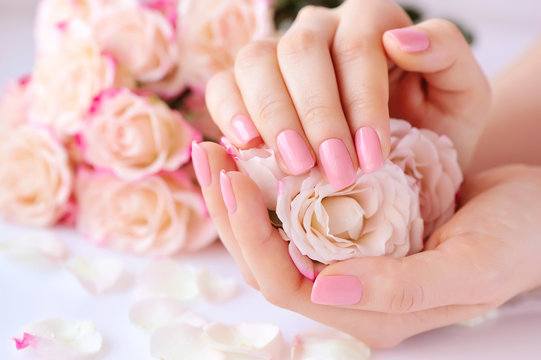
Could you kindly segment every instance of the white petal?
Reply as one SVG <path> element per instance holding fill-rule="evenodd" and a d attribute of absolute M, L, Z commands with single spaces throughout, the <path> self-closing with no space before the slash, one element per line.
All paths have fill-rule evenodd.
<path fill-rule="evenodd" d="M 499 313 L 498 309 L 494 309 L 487 312 L 488 313 L 473 318 L 459 323 L 459 325 L 460 325 L 471 328 L 478 326 L 484 323 L 494 319 L 498 317 Z"/>
<path fill-rule="evenodd" d="M 174 322 L 160 328 L 155 331 L 151 338 L 151 355 L 161 360 L 226 360 L 226 357 L 220 352 L 209 347 L 202 337 L 202 329 L 182 322 Z"/>
<path fill-rule="evenodd" d="M 204 329 L 205 338 L 212 347 L 225 353 L 230 354 L 242 354 L 247 355 L 254 359 L 281 359 L 283 354 L 284 346 L 282 335 L 278 327 L 271 324 L 252 324 L 244 323 L 236 325 L 229 325 L 217 323 L 213 323 L 206 326 Z"/>
<path fill-rule="evenodd" d="M 330 359 L 337 360 L 362 360 L 369 359 L 370 355 L 370 350 L 365 344 L 346 334 L 330 329 L 322 328 L 301 333 L 295 337 L 291 352 L 291 360 L 326 360 Z"/>
<path fill-rule="evenodd" d="M 181 266 L 176 262 L 172 260 L 160 260 L 151 262 L 142 272 L 137 279 L 137 287 L 136 292 L 139 298 L 147 298 L 164 297 L 184 301 L 194 301 L 200 294 L 199 288 L 196 277 L 197 272 L 194 268 L 187 266 Z"/>
<path fill-rule="evenodd" d="M 89 359 L 95 356 L 101 349 L 103 340 L 101 335 L 96 329 L 93 321 L 78 321 L 67 319 L 58 318 L 46 320 L 29 325 L 23 331 L 21 336 L 14 338 L 18 350 L 20 350 L 31 347 L 35 356 L 40 359 L 53 360 L 64 360 Z"/>
<path fill-rule="evenodd" d="M 216 275 L 203 268 L 197 276 L 197 282 L 202 296 L 208 301 L 212 303 L 220 303 L 231 299 L 237 295 L 240 289 L 238 282 L 232 278 L 223 278 Z"/>
<path fill-rule="evenodd" d="M 69 254 L 68 250 L 64 244 L 57 238 L 53 232 L 40 230 L 24 230 L 16 237 L 8 238 L 0 240 L 0 251 L 6 253 L 7 256 L 17 260 L 30 261 L 33 265 L 36 261 L 43 260 L 58 262 L 65 260 Z"/>
<path fill-rule="evenodd" d="M 172 299 L 156 298 L 154 299 L 149 299 L 140 301 L 134 304 L 130 310 L 130 315 L 129 313 L 130 320 L 133 324 L 148 329 L 154 329 L 163 326 L 179 317 L 187 311 L 185 307 L 180 301 Z"/>
<path fill-rule="evenodd" d="M 124 268 L 121 262 L 112 258 L 88 258 L 76 257 L 69 260 L 66 267 L 74 274 L 82 286 L 90 293 L 94 295 L 98 295 L 114 287 L 118 284 L 124 273 Z"/>

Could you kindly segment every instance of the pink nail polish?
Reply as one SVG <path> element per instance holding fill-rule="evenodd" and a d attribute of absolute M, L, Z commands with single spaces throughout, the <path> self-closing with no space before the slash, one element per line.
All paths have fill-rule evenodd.
<path fill-rule="evenodd" d="M 386 34 L 387 34 L 397 41 L 399 46 L 401 50 L 412 53 L 419 52 L 427 50 L 430 44 L 430 41 L 428 37 L 425 33 L 418 30 L 411 29 L 407 28 L 397 29 L 387 31 Z"/>
<path fill-rule="evenodd" d="M 363 293 L 362 286 L 359 280 L 353 276 L 326 276 L 322 277 L 317 277 L 314 283 L 311 295 L 311 300 L 313 303 L 327 305 L 352 305 L 357 303 L 361 300 Z"/>
<path fill-rule="evenodd" d="M 237 205 L 235 197 L 229 176 L 228 176 L 223 169 L 220 173 L 220 183 L 222 195 L 226 207 L 231 214 L 235 213 L 237 209 Z"/>
<path fill-rule="evenodd" d="M 362 127 L 357 132 L 355 136 L 356 151 L 361 168 L 364 173 L 369 173 L 377 170 L 382 166 L 383 162 L 380 141 L 376 131 L 370 127 Z"/>
<path fill-rule="evenodd" d="M 239 140 L 246 144 L 247 144 L 251 141 L 259 136 L 259 134 L 252 122 L 247 116 L 243 115 L 236 115 L 231 122 L 232 129 L 235 134 Z"/>
<path fill-rule="evenodd" d="M 298 175 L 304 173 L 310 169 L 315 165 L 315 161 L 303 138 L 294 130 L 283 130 L 277 137 L 277 146 L 281 156 L 289 169 L 293 175 Z"/>
<path fill-rule="evenodd" d="M 194 141 L 192 144 L 192 161 L 195 173 L 199 184 L 203 187 L 209 186 L 211 182 L 210 168 L 207 155 L 204 149 L 198 144 Z"/>
<path fill-rule="evenodd" d="M 331 184 L 337 189 L 342 189 L 352 184 L 355 180 L 355 171 L 348 151 L 342 140 L 334 138 L 324 141 L 319 148 L 319 153 L 324 170 Z"/>

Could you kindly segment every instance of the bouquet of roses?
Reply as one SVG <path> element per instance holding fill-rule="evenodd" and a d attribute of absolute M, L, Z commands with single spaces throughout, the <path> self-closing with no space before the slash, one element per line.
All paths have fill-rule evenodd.
<path fill-rule="evenodd" d="M 270 35 L 274 32 L 269 2 L 258 0 L 41 0 L 35 23 L 36 57 L 32 74 L 7 86 L 0 100 L 0 216 L 10 222 L 33 226 L 50 226 L 60 223 L 72 224 L 94 243 L 128 252 L 160 256 L 202 248 L 216 239 L 217 234 L 208 216 L 199 189 L 194 184 L 190 162 L 191 142 L 203 138 L 218 139 L 219 135 L 205 108 L 202 91 L 213 73 L 232 66 L 236 52 L 249 41 Z"/>

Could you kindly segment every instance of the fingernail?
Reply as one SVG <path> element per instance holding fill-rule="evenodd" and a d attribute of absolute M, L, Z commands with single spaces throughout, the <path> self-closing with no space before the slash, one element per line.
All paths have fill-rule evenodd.
<path fill-rule="evenodd" d="M 235 134 L 237 138 L 245 144 L 247 144 L 251 141 L 259 136 L 259 134 L 252 122 L 247 116 L 243 115 L 238 115 L 233 118 L 231 123 L 232 129 Z"/>
<path fill-rule="evenodd" d="M 195 141 L 192 144 L 192 161 L 196 177 L 200 185 L 203 187 L 210 185 L 211 179 L 210 168 L 207 155 L 204 149 Z"/>
<path fill-rule="evenodd" d="M 418 30 L 405 28 L 403 29 L 396 29 L 387 31 L 386 33 L 396 40 L 401 50 L 412 53 L 419 52 L 426 50 L 430 46 L 430 41 L 428 37 L 425 33 Z"/>
<path fill-rule="evenodd" d="M 334 138 L 324 141 L 319 148 L 319 153 L 324 170 L 331 184 L 337 189 L 342 189 L 352 184 L 355 180 L 355 171 L 348 151 L 342 140 Z"/>
<path fill-rule="evenodd" d="M 327 305 L 352 305 L 357 303 L 361 300 L 363 293 L 362 286 L 357 277 L 351 276 L 326 276 L 324 277 L 317 277 L 312 288 L 311 299 L 312 303 Z"/>
<path fill-rule="evenodd" d="M 223 169 L 220 173 L 220 185 L 223 199 L 227 209 L 230 214 L 236 213 L 237 205 L 235 197 L 229 176 L 228 176 Z"/>
<path fill-rule="evenodd" d="M 277 137 L 277 146 L 279 151 L 287 166 L 293 175 L 299 175 L 309 170 L 315 165 L 315 161 L 303 138 L 294 130 L 283 130 Z"/>
<path fill-rule="evenodd" d="M 356 151 L 361 168 L 364 173 L 369 173 L 377 170 L 382 166 L 383 162 L 380 141 L 376 131 L 370 127 L 362 127 L 357 132 L 355 136 Z"/>

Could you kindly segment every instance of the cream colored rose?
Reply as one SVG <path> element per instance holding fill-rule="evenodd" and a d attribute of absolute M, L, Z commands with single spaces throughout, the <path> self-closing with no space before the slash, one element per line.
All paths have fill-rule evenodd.
<path fill-rule="evenodd" d="M 440 136 L 430 130 L 413 128 L 407 121 L 392 119 L 391 124 L 391 149 L 389 160 L 398 165 L 404 172 L 417 180 L 420 187 L 420 205 L 421 215 L 424 220 L 424 236 L 428 236 L 454 214 L 455 208 L 455 198 L 463 179 L 462 172 L 457 160 L 457 153 L 450 139 L 445 136 Z"/>
<path fill-rule="evenodd" d="M 31 121 L 50 126 L 62 138 L 75 133 L 80 130 L 84 115 L 89 109 L 95 96 L 110 87 L 123 85 L 132 86 L 134 81 L 129 77 L 124 77 L 122 72 L 118 71 L 115 61 L 110 56 L 104 55 L 97 43 L 93 40 L 85 27 L 78 23 L 70 23 L 56 49 L 41 53 L 37 56 L 33 76 L 28 92 L 29 117 Z"/>
<path fill-rule="evenodd" d="M 8 131 L 8 129 L 19 126 L 28 122 L 27 107 L 25 103 L 25 99 L 30 79 L 28 76 L 15 82 L 8 84 L 0 98 L 0 131 Z"/>
<path fill-rule="evenodd" d="M 73 177 L 67 154 L 59 141 L 47 130 L 41 128 L 22 126 L 15 129 L 0 132 L 0 215 L 9 222 L 33 226 L 51 226 L 60 220 L 68 209 L 68 203 L 72 190 Z"/>
<path fill-rule="evenodd" d="M 106 91 L 97 98 L 80 135 L 85 160 L 96 167 L 102 169 L 108 169 L 124 180 L 136 180 L 148 175 L 163 171 L 174 171 L 190 160 L 191 143 L 195 140 L 201 141 L 200 134 L 187 123 L 179 112 L 170 109 L 167 105 L 156 98 L 137 95 L 128 89 Z"/>
<path fill-rule="evenodd" d="M 213 224 L 208 215 L 200 192 L 184 174 L 180 172 L 149 176 L 137 182 L 126 182 L 105 171 L 91 173 L 87 170 L 81 170 L 77 177 L 77 197 L 80 209 L 78 213 L 77 224 L 78 230 L 96 244 L 122 251 L 151 256 L 168 256 L 182 250 L 191 251 L 207 246 L 218 237 Z"/>
<path fill-rule="evenodd" d="M 308 175 L 282 178 L 275 212 L 281 221 L 284 232 L 302 254 L 313 260 L 326 264 L 357 257 L 376 256 L 384 256 L 401 257 L 420 251 L 422 247 L 423 222 L 420 216 L 418 192 L 411 184 L 412 180 L 396 165 L 387 161 L 380 170 L 369 174 L 364 174 L 359 170 L 354 184 L 338 192 L 324 177 L 318 169 L 313 169 Z"/>
<path fill-rule="evenodd" d="M 217 72 L 232 67 L 236 55 L 240 48 L 252 40 L 266 37 L 270 35 L 273 27 L 271 10 L 268 2 L 259 0 L 179 0 L 179 19 L 178 34 L 183 50 L 183 60 L 186 68 L 187 80 L 190 85 L 204 86 L 211 76 Z"/>
<path fill-rule="evenodd" d="M 118 61 L 120 65 L 124 66 L 134 75 L 141 87 L 147 88 L 165 97 L 172 97 L 178 95 L 184 86 L 182 72 L 179 59 L 179 48 L 174 28 L 171 22 L 159 11 L 134 3 L 130 6 L 118 7 L 102 13 L 93 24 L 93 33 L 103 50 L 111 55 Z"/>

